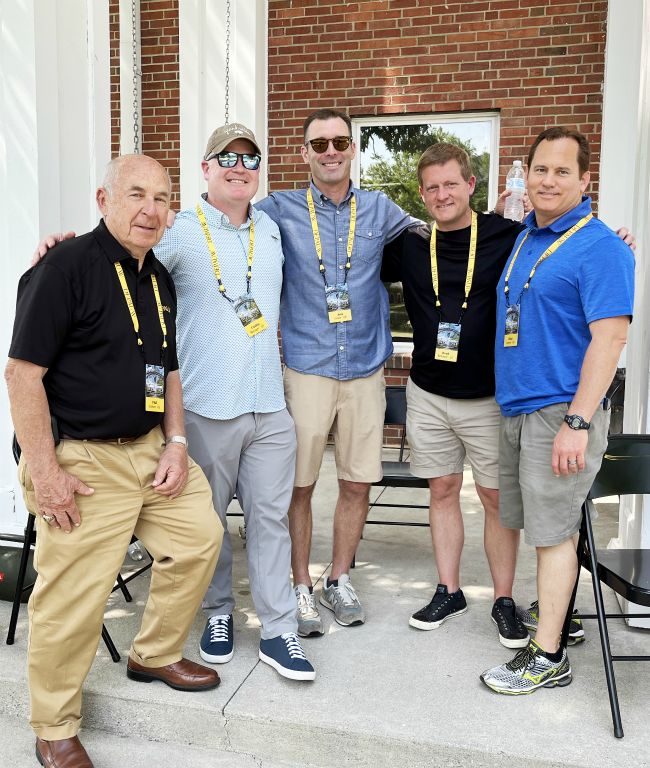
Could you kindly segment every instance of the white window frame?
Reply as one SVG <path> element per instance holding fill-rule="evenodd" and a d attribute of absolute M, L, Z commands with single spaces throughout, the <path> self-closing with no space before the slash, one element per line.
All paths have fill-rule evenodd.
<path fill-rule="evenodd" d="M 453 126 L 454 123 L 481 122 L 490 122 L 491 135 L 490 148 L 490 170 L 488 192 L 488 210 L 492 210 L 496 203 L 498 195 L 499 155 L 500 135 L 499 137 L 500 117 L 499 112 L 454 112 L 452 113 L 434 113 L 402 115 L 376 115 L 352 118 L 352 136 L 357 148 L 357 152 L 353 161 L 351 171 L 352 180 L 355 186 L 359 186 L 361 168 L 360 145 L 360 138 L 361 128 L 370 125 L 408 125 L 430 123 Z"/>

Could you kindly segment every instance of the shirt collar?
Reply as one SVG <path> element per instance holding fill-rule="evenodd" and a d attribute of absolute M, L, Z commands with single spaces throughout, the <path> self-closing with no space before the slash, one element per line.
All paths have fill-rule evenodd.
<path fill-rule="evenodd" d="M 566 231 L 572 227 L 592 210 L 592 201 L 589 196 L 583 195 L 580 203 L 572 209 L 568 211 L 546 227 L 538 227 L 537 224 L 534 210 L 529 213 L 522 223 L 534 231 L 543 231 L 548 230 L 555 233 L 561 233 Z"/>
<path fill-rule="evenodd" d="M 207 201 L 207 192 L 202 194 L 199 202 L 206 217 L 207 222 L 212 225 L 218 227 L 226 227 L 232 229 L 245 229 L 250 227 L 251 216 L 256 224 L 261 214 L 249 203 L 247 220 L 242 225 L 238 226 L 231 224 L 228 216 Z"/>
<path fill-rule="evenodd" d="M 94 231 L 95 236 L 99 243 L 107 258 L 111 263 L 126 262 L 127 266 L 137 272 L 137 261 L 117 240 L 109 230 L 105 222 L 102 218 Z M 155 258 L 153 250 L 149 250 L 146 254 L 139 274 L 159 273 L 159 264 Z"/>
<path fill-rule="evenodd" d="M 310 182 L 310 186 L 312 193 L 312 195 L 315 200 L 319 200 L 322 204 L 326 202 L 330 201 L 330 198 L 320 191 L 314 183 L 312 178 Z M 342 201 L 341 204 L 349 201 L 352 195 L 354 190 L 353 186 L 352 181 L 350 181 L 348 190 L 346 195 Z"/>

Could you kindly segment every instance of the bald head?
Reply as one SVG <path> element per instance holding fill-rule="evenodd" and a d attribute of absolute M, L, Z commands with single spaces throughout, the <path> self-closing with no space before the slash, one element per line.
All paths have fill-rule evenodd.
<path fill-rule="evenodd" d="M 167 170 L 154 159 L 144 155 L 123 155 L 113 159 L 107 166 L 102 186 L 97 190 L 97 203 L 109 231 L 128 253 L 138 260 L 141 265 L 147 252 L 157 244 L 164 233 L 170 204 L 171 184 Z"/>

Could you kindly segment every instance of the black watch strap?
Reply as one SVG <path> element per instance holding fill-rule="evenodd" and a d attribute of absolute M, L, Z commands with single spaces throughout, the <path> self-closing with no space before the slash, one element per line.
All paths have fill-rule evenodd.
<path fill-rule="evenodd" d="M 580 429 L 588 430 L 590 427 L 590 422 L 585 421 L 580 415 L 574 414 L 568 414 L 564 416 L 564 421 L 571 429 L 576 430 L 582 430 Z"/>

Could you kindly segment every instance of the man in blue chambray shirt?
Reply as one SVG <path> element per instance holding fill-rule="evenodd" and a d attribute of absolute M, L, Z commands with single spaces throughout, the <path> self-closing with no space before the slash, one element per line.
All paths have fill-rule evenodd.
<path fill-rule="evenodd" d="M 255 206 L 269 215 L 280 228 L 285 259 L 280 318 L 284 359 L 287 366 L 284 380 L 287 405 L 296 425 L 297 453 L 295 485 L 289 513 L 294 584 L 298 603 L 298 633 L 305 636 L 324 632 L 314 598 L 309 564 L 312 530 L 311 501 L 330 430 L 334 433 L 339 492 L 334 518 L 332 566 L 319 602 L 334 612 L 337 623 L 347 626 L 364 623 L 365 613 L 349 579 L 349 569 L 360 539 L 367 514 L 370 485 L 382 477 L 381 456 L 385 403 L 383 365 L 392 352 L 388 295 L 380 279 L 383 246 L 415 221 L 383 194 L 353 188 L 349 172 L 355 151 L 348 114 L 325 108 L 306 117 L 302 157 L 310 167 L 312 180 L 307 189 L 273 193 Z"/>

